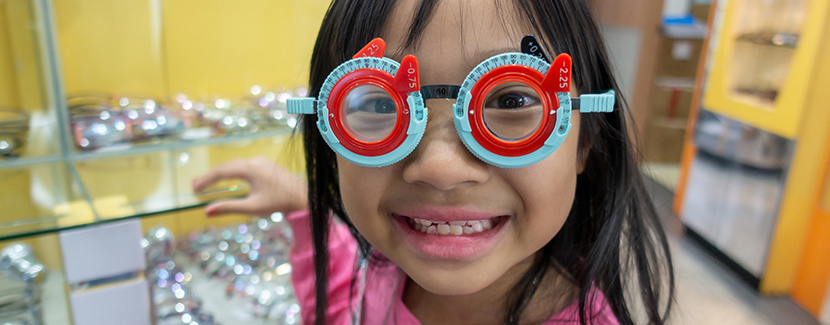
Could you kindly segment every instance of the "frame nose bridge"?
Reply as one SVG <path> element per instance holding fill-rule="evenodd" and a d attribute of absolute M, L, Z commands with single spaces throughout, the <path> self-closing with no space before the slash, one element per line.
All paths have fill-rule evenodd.
<path fill-rule="evenodd" d="M 434 98 L 425 102 L 425 108 L 429 111 L 429 115 L 423 141 L 421 142 L 428 140 L 425 138 L 429 135 L 433 137 L 440 134 L 442 139 L 445 138 L 450 138 L 456 140 L 461 141 L 458 136 L 452 111 L 456 98 L 450 98 L 440 99 Z"/>
<path fill-rule="evenodd" d="M 444 84 L 437 84 L 435 85 L 431 85 L 421 86 L 420 92 L 424 100 L 439 98 L 456 99 L 460 90 L 460 86 L 456 85 Z"/>

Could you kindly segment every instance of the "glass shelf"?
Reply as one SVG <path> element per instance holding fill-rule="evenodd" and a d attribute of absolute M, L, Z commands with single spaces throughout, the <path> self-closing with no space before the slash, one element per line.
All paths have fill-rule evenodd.
<path fill-rule="evenodd" d="M 788 33 L 749 33 L 740 35 L 736 39 L 737 41 L 746 42 L 754 44 L 787 48 L 795 49 L 798 45 L 799 35 Z"/>
<path fill-rule="evenodd" d="M 4 206 L 0 226 L 0 240 L 45 232 L 52 229 L 70 227 L 84 223 L 95 222 L 95 215 L 88 201 L 84 199 L 81 189 L 68 165 L 63 162 L 52 162 L 4 169 L 0 170 L 0 205 Z"/>
<path fill-rule="evenodd" d="M 199 139 L 184 139 L 172 141 L 167 141 L 157 144 L 150 145 L 146 144 L 131 145 L 127 144 L 103 148 L 95 151 L 88 151 L 76 152 L 69 155 L 69 160 L 83 160 L 132 155 L 149 153 L 210 145 L 216 145 L 234 142 L 286 135 L 292 134 L 293 129 L 287 128 L 282 129 L 266 130 L 253 133 L 239 134 Z"/>
<path fill-rule="evenodd" d="M 68 198 L 54 197 L 58 203 L 41 204 L 35 200 L 27 201 L 14 195 L 5 195 L 2 199 L 4 206 L 11 206 L 15 208 L 3 213 L 3 220 L 11 220 L 0 224 L 0 241 L 25 237 L 96 225 L 131 218 L 138 218 L 179 211 L 203 206 L 212 201 L 243 196 L 248 192 L 247 186 L 231 184 L 213 188 L 197 193 L 184 193 L 167 197 L 150 198 L 142 201 L 131 201 L 123 195 L 116 195 L 88 200 L 76 196 Z M 8 179 L 0 180 L 1 183 L 35 181 L 38 168 L 28 168 L 24 170 L 14 170 L 16 175 L 10 175 Z M 67 163 L 54 163 L 50 168 L 68 170 Z M 84 186 L 73 181 L 70 187 L 78 189 Z M 33 193 L 41 189 L 32 188 Z M 17 201 L 16 205 L 10 204 Z M 67 176 L 63 174 L 57 177 Z"/>
<path fill-rule="evenodd" d="M 223 181 L 203 191 L 194 192 L 191 186 L 192 179 L 233 158 L 243 158 L 261 155 L 278 161 L 290 159 L 285 150 L 290 137 L 288 131 L 282 130 L 278 132 L 263 132 L 242 136 L 208 139 L 198 142 L 171 143 L 161 147 L 140 147 L 130 150 L 102 153 L 80 153 L 70 159 L 22 166 L 6 166 L 0 170 L 0 205 L 13 208 L 0 212 L 0 241 L 96 225 L 123 219 L 147 217 L 201 207 L 212 201 L 241 197 L 249 193 L 248 185 L 237 181 Z"/>

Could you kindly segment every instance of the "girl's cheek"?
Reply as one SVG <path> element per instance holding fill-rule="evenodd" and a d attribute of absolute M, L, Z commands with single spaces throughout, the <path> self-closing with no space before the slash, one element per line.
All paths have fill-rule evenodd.
<path fill-rule="evenodd" d="M 368 230 L 373 227 L 376 222 L 371 222 L 373 217 L 379 214 L 382 209 L 381 204 L 383 198 L 383 194 L 387 189 L 391 177 L 389 167 L 385 168 L 374 168 L 358 166 L 338 157 L 338 169 L 341 198 L 348 216 L 359 230 Z"/>

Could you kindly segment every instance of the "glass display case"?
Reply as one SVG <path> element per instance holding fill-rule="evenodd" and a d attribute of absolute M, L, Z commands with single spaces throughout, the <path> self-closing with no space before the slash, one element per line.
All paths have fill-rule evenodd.
<path fill-rule="evenodd" d="M 252 1 L 244 3 L 187 1 L 142 1 L 123 3 L 106 0 L 12 0 L 0 2 L 0 206 L 0 297 L 0 320 L 14 324 L 86 324 L 82 303 L 111 289 L 136 287 L 149 289 L 150 324 L 299 323 L 299 307 L 293 304 L 286 253 L 291 238 L 279 215 L 207 218 L 200 207 L 215 200 L 244 196 L 248 184 L 225 180 L 203 191 L 193 192 L 191 179 L 233 159 L 264 156 L 298 173 L 303 171 L 301 140 L 292 138 L 298 120 L 286 112 L 285 101 L 292 96 L 305 96 L 308 64 L 317 29 L 329 3 L 325 1 Z M 68 259 L 71 240 L 121 227 L 141 231 L 142 268 L 80 280 Z M 95 247 L 106 247 L 109 242 L 103 239 Z M 159 247 L 173 247 L 158 255 Z M 222 236 L 232 231 L 231 242 Z M 210 254 L 208 263 L 200 257 Z"/>
<path fill-rule="evenodd" d="M 186 3 L 141 1 L 122 6 L 105 0 L 69 1 L 13 0 L 0 3 L 0 171 L 3 205 L 14 207 L 1 213 L 0 241 L 124 218 L 145 216 L 199 206 L 218 198 L 245 195 L 245 185 L 226 183 L 201 193 L 193 193 L 189 180 L 230 159 L 265 155 L 298 172 L 302 170 L 297 141 L 287 146 L 298 119 L 286 113 L 285 101 L 290 97 L 307 95 L 303 85 L 314 34 L 307 28 L 310 21 L 319 22 L 327 6 L 322 1 L 287 3 L 256 1 L 245 5 L 218 3 L 196 6 Z M 247 21 L 247 26 L 222 27 L 223 33 L 207 33 L 192 26 L 205 18 L 216 22 Z M 274 21 L 267 13 L 296 12 Z M 260 51 L 236 51 L 246 46 Z"/>
<path fill-rule="evenodd" d="M 791 295 L 797 278 L 810 280 L 800 282 L 801 288 L 816 286 L 814 274 L 827 274 L 825 263 L 820 271 L 799 267 L 807 257 L 826 262 L 826 249 L 821 248 L 827 236 L 816 236 L 823 217 L 815 207 L 822 207 L 823 184 L 830 144 L 830 110 L 826 109 L 830 94 L 825 89 L 830 80 L 830 61 L 826 60 L 830 52 L 830 2 L 815 0 L 738 0 L 718 2 L 716 20 L 711 36 L 706 68 L 698 78 L 705 82 L 701 106 L 693 107 L 694 125 L 686 137 L 679 189 L 673 208 L 687 227 L 689 236 L 762 294 Z M 817 306 L 822 300 L 811 297 L 808 305 Z"/>
<path fill-rule="evenodd" d="M 803 0 L 737 0 L 726 2 L 721 31 L 713 43 L 714 56 L 703 102 L 707 109 L 731 118 L 746 122 L 763 130 L 791 139 L 796 137 L 798 124 L 805 106 L 810 77 L 818 57 L 820 41 L 823 35 L 823 25 L 827 12 L 827 1 Z"/>
<path fill-rule="evenodd" d="M 730 60 L 731 72 L 730 89 L 733 95 L 761 106 L 773 106 L 778 95 L 792 67 L 794 50 L 798 48 L 798 43 L 805 19 L 807 0 L 799 1 L 745 1 L 744 9 L 736 14 L 734 29 L 735 46 Z"/>

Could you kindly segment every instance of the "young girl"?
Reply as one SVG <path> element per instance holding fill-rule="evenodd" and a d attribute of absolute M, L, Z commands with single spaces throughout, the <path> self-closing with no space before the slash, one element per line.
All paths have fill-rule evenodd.
<path fill-rule="evenodd" d="M 601 35 L 585 0 L 439 0 L 359 1 L 334 0 L 323 21 L 311 59 L 310 98 L 292 102 L 292 109 L 305 113 L 301 127 L 306 153 L 308 186 L 298 178 L 264 159 L 229 163 L 194 181 L 194 188 L 201 189 L 221 178 L 242 177 L 253 184 L 248 199 L 213 203 L 206 208 L 209 215 L 230 212 L 265 214 L 274 211 L 297 211 L 287 217 L 297 238 L 291 256 L 295 289 L 303 309 L 304 322 L 320 324 L 603 324 L 664 323 L 671 307 L 674 284 L 668 245 L 642 182 L 626 124 L 627 108 L 613 77 Z"/>

